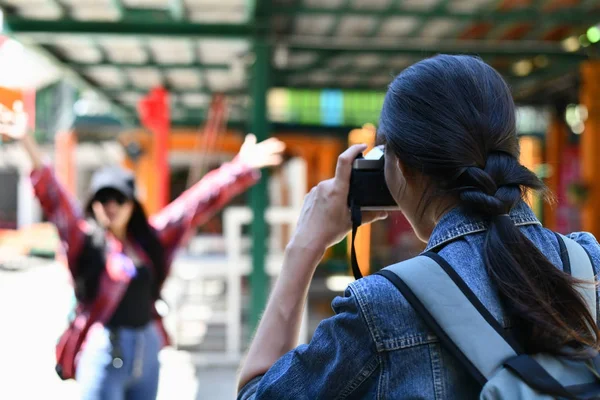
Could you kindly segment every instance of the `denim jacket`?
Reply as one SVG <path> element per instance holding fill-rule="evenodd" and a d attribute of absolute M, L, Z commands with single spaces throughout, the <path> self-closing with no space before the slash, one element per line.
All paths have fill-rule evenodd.
<path fill-rule="evenodd" d="M 394 286 L 382 276 L 372 275 L 354 282 L 346 289 L 344 297 L 336 297 L 332 304 L 335 315 L 321 322 L 309 344 L 300 346 L 281 357 L 265 374 L 250 381 L 240 392 L 238 399 L 455 399 L 478 398 L 480 387 L 455 358 L 441 346 L 438 340 Z M 510 332 L 511 325 L 502 308 L 497 290 L 487 274 L 482 257 L 486 226 L 484 222 L 467 215 L 458 207 L 444 215 L 434 230 L 425 251 L 436 250 L 457 272 L 497 320 Z M 562 269 L 558 243 L 553 233 L 542 226 L 526 203 L 520 203 L 509 215 L 521 230 L 557 267 Z M 586 233 L 573 233 L 568 236 L 583 246 L 591 256 L 596 274 L 600 265 L 600 246 L 592 234 Z"/>

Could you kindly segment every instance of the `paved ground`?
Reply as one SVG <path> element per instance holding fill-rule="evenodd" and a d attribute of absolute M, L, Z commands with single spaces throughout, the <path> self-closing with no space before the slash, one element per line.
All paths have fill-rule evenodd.
<path fill-rule="evenodd" d="M 65 316 L 69 308 L 70 294 L 67 274 L 60 266 L 53 264 L 45 264 L 17 272 L 0 271 L 0 400 L 56 399 L 65 400 L 74 400 L 78 398 L 77 384 L 71 381 L 65 382 L 58 379 L 54 372 L 54 345 L 64 326 Z M 235 376 L 235 367 L 225 367 L 196 369 L 191 361 L 189 354 L 166 349 L 161 355 L 162 366 L 159 398 L 184 400 L 205 399 L 216 400 L 234 398 Z"/>

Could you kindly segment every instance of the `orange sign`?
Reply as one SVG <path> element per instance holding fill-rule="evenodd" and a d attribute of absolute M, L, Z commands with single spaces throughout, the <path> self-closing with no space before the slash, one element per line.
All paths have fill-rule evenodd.
<path fill-rule="evenodd" d="M 353 129 L 349 134 L 349 138 L 348 140 L 350 145 L 359 144 L 367 144 L 368 146 L 367 150 L 365 150 L 365 154 L 372 149 L 375 144 L 376 140 L 376 129 L 374 125 L 370 124 L 366 124 L 361 128 Z"/>
<path fill-rule="evenodd" d="M 20 132 L 27 127 L 28 115 L 25 109 L 25 97 L 22 91 L 8 89 L 0 87 L 0 134 L 12 134 Z"/>

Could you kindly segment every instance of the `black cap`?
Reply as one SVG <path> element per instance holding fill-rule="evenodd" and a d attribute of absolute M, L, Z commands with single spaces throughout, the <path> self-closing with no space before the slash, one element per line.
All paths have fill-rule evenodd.
<path fill-rule="evenodd" d="M 89 201 L 91 202 L 97 194 L 99 192 L 104 189 L 112 189 L 118 191 L 131 200 L 135 200 L 135 180 L 132 173 L 121 168 L 113 166 L 105 167 L 95 173 L 94 174 L 91 181 L 89 193 Z"/>

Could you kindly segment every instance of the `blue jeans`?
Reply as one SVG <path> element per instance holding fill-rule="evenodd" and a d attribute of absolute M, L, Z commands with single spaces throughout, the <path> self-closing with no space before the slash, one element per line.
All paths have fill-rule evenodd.
<path fill-rule="evenodd" d="M 153 323 L 139 329 L 133 329 L 121 328 L 117 330 L 119 349 L 111 343 L 111 332 L 106 328 L 98 329 L 91 331 L 77 365 L 76 378 L 81 388 L 82 400 L 152 400 L 156 399 L 158 387 L 159 371 L 158 353 L 160 349 L 160 341 L 158 332 Z M 120 351 L 120 357 L 123 365 L 113 361 L 116 349 Z"/>

